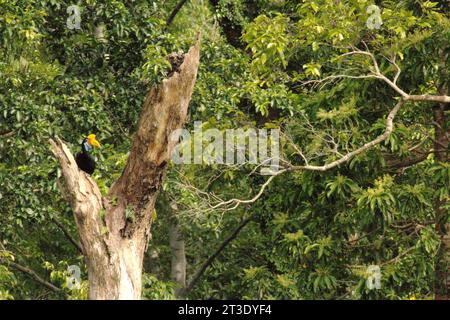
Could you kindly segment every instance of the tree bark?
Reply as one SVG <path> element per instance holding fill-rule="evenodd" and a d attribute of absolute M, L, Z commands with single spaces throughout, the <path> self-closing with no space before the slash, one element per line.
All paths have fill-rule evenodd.
<path fill-rule="evenodd" d="M 63 195 L 72 207 L 88 270 L 89 292 L 89 299 L 141 299 L 143 257 L 150 237 L 151 217 L 167 164 L 179 137 L 173 133 L 184 125 L 197 74 L 199 62 L 200 40 L 198 35 L 196 43 L 187 54 L 180 57 L 182 61 L 181 65 L 174 65 L 169 77 L 148 92 L 142 109 L 137 131 L 133 137 L 132 148 L 124 170 L 121 176 L 113 185 L 106 196 L 102 196 L 98 187 L 93 179 L 78 168 L 73 156 L 67 147 L 60 139 L 50 140 L 52 151 L 59 161 L 64 181 Z"/>
<path fill-rule="evenodd" d="M 436 226 L 436 230 L 440 237 L 442 244 L 436 258 L 435 273 L 436 271 L 435 294 L 435 300 L 441 300 L 449 299 L 450 281 L 449 256 L 450 258 L 450 225 L 448 222 L 448 213 L 445 208 L 446 202 L 437 198 L 434 203 Z M 446 113 L 449 109 L 449 103 L 439 103 L 433 108 L 434 126 L 434 152 L 435 161 L 443 163 L 448 162 L 449 158 L 449 133 L 447 125 Z M 439 71 L 441 76 L 441 83 L 438 89 L 439 94 L 444 95 L 448 94 L 450 83 L 446 65 L 447 55 L 442 48 L 439 53 L 440 59 Z"/>
<path fill-rule="evenodd" d="M 185 288 L 186 284 L 186 268 L 187 266 L 185 250 L 185 242 L 180 227 L 178 223 L 173 223 L 169 229 L 169 239 L 172 257 L 171 264 L 171 277 L 173 281 L 177 282 L 180 286 L 176 291 L 176 296 L 179 296 L 180 292 Z"/>
<path fill-rule="evenodd" d="M 175 295 L 179 298 L 186 285 L 186 275 L 187 263 L 185 247 L 185 243 L 184 236 L 180 227 L 179 221 L 177 215 L 178 207 L 176 202 L 172 202 L 170 205 L 171 212 L 170 217 L 171 215 L 170 221 L 171 220 L 169 228 L 169 242 L 172 256 L 171 261 L 171 279 L 176 282 L 180 286 L 175 290 Z"/>
<path fill-rule="evenodd" d="M 218 23 L 222 30 L 224 36 L 229 44 L 238 49 L 245 49 L 246 45 L 241 39 L 243 31 L 243 26 L 229 18 L 227 15 L 220 14 L 218 18 Z M 245 1 L 242 3 L 243 7 L 243 14 L 252 20 L 259 15 L 260 9 L 257 1 Z M 218 12 L 221 8 L 220 0 L 208 0 L 214 12 Z M 233 11 L 233 6 L 232 2 L 224 4 L 227 6 L 225 10 Z"/>

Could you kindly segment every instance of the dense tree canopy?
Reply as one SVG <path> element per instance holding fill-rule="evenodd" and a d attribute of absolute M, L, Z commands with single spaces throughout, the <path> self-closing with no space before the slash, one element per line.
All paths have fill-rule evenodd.
<path fill-rule="evenodd" d="M 0 299 L 87 299 L 87 273 L 72 213 L 59 188 L 60 169 L 50 150 L 48 139 L 59 137 L 72 147 L 74 154 L 87 133 L 95 133 L 103 147 L 94 152 L 98 165 L 93 177 L 105 195 L 125 166 L 146 92 L 167 77 L 172 67 L 167 57 L 171 52 L 188 51 L 198 31 L 202 33 L 201 60 L 186 127 L 191 131 L 198 120 L 204 129 L 280 129 L 280 168 L 273 176 L 262 175 L 256 164 L 231 165 L 211 163 L 179 165 L 171 162 L 153 215 L 152 236 L 144 260 L 143 297 L 147 299 L 173 299 L 177 297 L 200 299 L 432 299 L 448 290 L 441 282 L 448 270 L 445 245 L 448 240 L 450 167 L 448 160 L 450 26 L 448 1 L 288 0 L 94 1 L 0 0 Z M 187 283 L 173 278 L 174 251 L 173 230 L 183 243 Z M 382 280 L 379 290 L 368 287 L 369 266 L 379 266 Z M 72 265 L 81 267 L 80 286 L 74 289 L 67 283 Z M 73 12 L 66 9 L 75 4 L 80 7 L 80 29 L 67 27 Z"/>

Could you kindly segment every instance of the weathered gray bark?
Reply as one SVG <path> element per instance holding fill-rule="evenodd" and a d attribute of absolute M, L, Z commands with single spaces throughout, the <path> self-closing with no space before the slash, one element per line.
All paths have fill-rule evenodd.
<path fill-rule="evenodd" d="M 176 296 L 180 296 L 180 294 L 184 289 L 186 285 L 186 272 L 187 264 L 185 248 L 185 244 L 184 237 L 179 225 L 178 219 L 176 215 L 178 210 L 177 204 L 174 201 L 171 205 L 172 212 L 171 215 L 171 224 L 169 227 L 169 242 L 171 250 L 171 279 L 176 282 L 180 286 L 175 291 Z"/>
<path fill-rule="evenodd" d="M 54 155 L 59 161 L 65 183 L 62 192 L 64 197 L 70 204 L 73 210 L 88 270 L 89 299 L 140 299 L 143 258 L 150 236 L 152 214 L 167 163 L 178 139 L 173 133 L 185 123 L 188 107 L 196 79 L 199 62 L 200 39 L 196 43 L 182 59 L 182 64 L 174 67 L 169 78 L 164 80 L 160 85 L 151 89 L 146 96 L 139 122 L 137 131 L 134 136 L 131 151 L 125 168 L 121 176 L 111 188 L 107 196 L 103 197 L 95 181 L 87 174 L 79 170 L 73 156 L 65 144 L 59 139 L 50 141 Z M 126 211 L 133 214 L 126 217 Z"/>
<path fill-rule="evenodd" d="M 175 223 L 170 226 L 169 232 L 169 236 L 170 246 L 172 254 L 171 265 L 171 277 L 173 281 L 177 282 L 180 286 L 176 291 L 176 296 L 186 285 L 186 269 L 187 265 L 185 251 L 185 242 L 178 223 Z"/>

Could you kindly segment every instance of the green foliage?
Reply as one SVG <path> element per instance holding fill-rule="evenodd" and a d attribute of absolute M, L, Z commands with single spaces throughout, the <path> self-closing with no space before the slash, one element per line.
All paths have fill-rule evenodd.
<path fill-rule="evenodd" d="M 382 27 L 377 30 L 367 29 L 367 7 L 375 2 L 360 0 L 271 1 L 219 0 L 214 12 L 207 1 L 188 1 L 168 28 L 164 21 L 178 1 L 78 1 L 82 11 L 81 30 L 66 28 L 68 1 L 40 0 L 0 0 L 0 249 L 0 293 L 0 299 L 64 299 L 65 295 L 51 292 L 14 269 L 7 261 L 26 265 L 68 294 L 69 299 L 87 299 L 88 280 L 83 259 L 52 219 L 57 218 L 76 239 L 76 229 L 71 210 L 58 192 L 57 182 L 62 174 L 49 151 L 48 138 L 61 137 L 76 151 L 87 133 L 95 133 L 103 146 L 93 154 L 99 162 L 94 177 L 104 196 L 123 170 L 147 89 L 163 80 L 169 70 L 168 53 L 188 50 L 198 30 L 202 31 L 201 63 L 189 113 L 188 130 L 195 120 L 202 120 L 204 128 L 281 128 L 282 157 L 295 165 L 319 165 L 336 160 L 384 133 L 386 117 L 399 96 L 379 79 L 336 79 L 331 82 L 305 85 L 307 81 L 343 74 L 354 76 L 369 73 L 372 60 L 366 56 L 340 56 L 355 47 L 373 51 L 382 72 L 392 79 L 398 70 L 387 59 L 394 60 L 402 71 L 397 83 L 406 93 L 435 94 L 439 83 L 449 81 L 447 63 L 437 53 L 448 46 L 450 24 L 441 1 L 382 1 L 381 10 Z M 275 178 L 256 202 L 239 206 L 235 211 L 203 210 L 211 199 L 252 199 L 268 177 L 252 174 L 255 166 L 196 165 L 170 166 L 153 218 L 152 238 L 144 262 L 143 295 L 144 299 L 174 299 L 178 285 L 171 280 L 168 230 L 174 219 L 173 203 L 177 203 L 176 219 L 185 237 L 188 279 L 247 215 L 254 218 L 215 260 L 186 298 L 196 299 L 432 299 L 437 255 L 441 244 L 434 224 L 437 204 L 449 211 L 450 164 L 434 160 L 431 105 L 408 102 L 396 117 L 394 132 L 386 141 L 357 156 L 348 163 L 326 172 L 295 171 Z M 224 20 L 242 29 L 243 50 L 226 42 Z M 381 290 L 370 290 L 366 285 L 369 265 L 381 266 Z M 67 266 L 81 266 L 81 288 L 74 290 L 67 289 Z M 392 162 L 408 159 L 418 151 L 430 153 L 423 161 L 403 168 L 392 167 Z M 95 38 L 94 29 L 101 24 L 106 25 L 103 39 Z M 126 207 L 126 219 L 134 220 L 134 208 Z M 113 198 L 110 203 L 116 207 L 119 199 Z"/>
<path fill-rule="evenodd" d="M 147 274 L 145 274 L 143 278 L 143 298 L 149 300 L 175 300 L 175 288 L 177 287 L 176 283 L 169 281 L 160 281 L 157 277 Z"/>

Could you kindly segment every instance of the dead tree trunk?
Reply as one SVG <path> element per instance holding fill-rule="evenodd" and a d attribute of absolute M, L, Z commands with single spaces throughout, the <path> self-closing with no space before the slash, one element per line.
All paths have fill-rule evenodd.
<path fill-rule="evenodd" d="M 169 242 L 172 256 L 171 261 L 171 279 L 176 282 L 180 286 L 175 291 L 176 296 L 179 297 L 181 292 L 183 291 L 186 285 L 186 274 L 187 264 L 184 238 L 178 219 L 177 215 L 178 209 L 176 202 L 174 202 L 170 205 L 171 211 L 171 220 L 169 228 Z"/>
<path fill-rule="evenodd" d="M 178 223 L 175 223 L 170 226 L 169 231 L 170 246 L 172 254 L 171 265 L 171 279 L 181 286 L 175 292 L 178 297 L 179 293 L 183 290 L 186 285 L 186 269 L 187 265 L 185 251 L 185 242 Z"/>
<path fill-rule="evenodd" d="M 184 125 L 198 70 L 199 61 L 200 39 L 186 54 L 176 59 L 169 77 L 158 86 L 151 89 L 146 96 L 137 129 L 133 139 L 132 148 L 125 168 L 121 176 L 111 188 L 107 196 L 103 197 L 96 183 L 90 176 L 79 170 L 73 156 L 65 144 L 59 139 L 50 141 L 54 155 L 59 161 L 65 183 L 62 192 L 72 207 L 88 269 L 89 291 L 89 299 L 140 299 L 143 258 L 150 236 L 152 214 L 165 169 L 173 149 L 178 141 L 178 136 L 172 134 Z"/>

